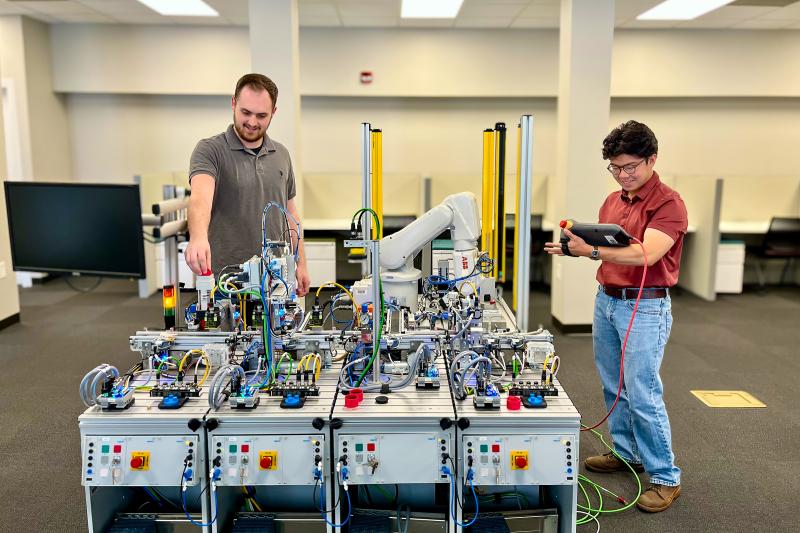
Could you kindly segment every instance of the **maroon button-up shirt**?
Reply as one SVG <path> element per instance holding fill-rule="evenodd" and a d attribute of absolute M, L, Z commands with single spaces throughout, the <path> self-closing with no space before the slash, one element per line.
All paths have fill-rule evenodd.
<path fill-rule="evenodd" d="M 616 191 L 607 197 L 599 211 L 599 223 L 617 223 L 630 234 L 643 242 L 646 228 L 655 229 L 664 233 L 676 242 L 661 259 L 648 269 L 644 287 L 671 287 L 677 284 L 684 237 L 688 226 L 687 211 L 683 201 L 678 193 L 660 181 L 658 174 L 654 172 L 652 176 L 632 198 L 624 191 Z M 596 279 L 603 286 L 616 288 L 639 287 L 644 267 L 615 264 L 603 261 L 598 270 Z"/>

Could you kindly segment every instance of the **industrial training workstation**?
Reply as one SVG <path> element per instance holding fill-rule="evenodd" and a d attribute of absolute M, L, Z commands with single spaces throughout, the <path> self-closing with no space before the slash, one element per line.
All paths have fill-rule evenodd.
<path fill-rule="evenodd" d="M 5 423 L 2 531 L 176 532 L 434 532 L 715 531 L 796 530 L 787 490 L 800 473 L 796 449 L 800 418 L 790 406 L 800 351 L 791 336 L 800 320 L 800 181 L 793 158 L 800 134 L 800 0 L 6 0 L 0 2 L 0 77 L 3 89 L 0 224 L 0 420 Z"/>

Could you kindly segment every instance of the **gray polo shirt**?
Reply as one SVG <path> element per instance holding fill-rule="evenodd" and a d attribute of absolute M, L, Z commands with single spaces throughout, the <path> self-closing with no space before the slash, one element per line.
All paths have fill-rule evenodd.
<path fill-rule="evenodd" d="M 209 230 L 209 240 L 211 248 L 212 270 L 217 275 L 225 265 L 238 264 L 261 252 L 261 224 L 263 207 L 271 200 L 284 207 L 296 194 L 295 179 L 288 150 L 282 145 L 265 136 L 264 143 L 257 154 L 252 150 L 243 146 L 231 124 L 225 132 L 200 141 L 192 153 L 190 164 L 189 181 L 197 174 L 207 174 L 212 176 L 216 181 Z M 289 239 L 283 215 L 277 208 L 271 208 L 267 225 L 268 238 L 274 240 Z"/>

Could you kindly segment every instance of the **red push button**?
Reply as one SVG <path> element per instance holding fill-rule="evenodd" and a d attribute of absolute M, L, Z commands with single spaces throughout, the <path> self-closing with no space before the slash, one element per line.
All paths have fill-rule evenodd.
<path fill-rule="evenodd" d="M 516 456 L 514 460 L 515 462 L 515 466 L 519 469 L 523 469 L 527 467 L 527 459 L 523 456 Z"/>
<path fill-rule="evenodd" d="M 372 452 L 375 451 L 376 445 L 375 447 L 375 443 L 367 443 L 367 450 L 368 452 Z"/>
<path fill-rule="evenodd" d="M 144 458 L 140 456 L 135 456 L 131 458 L 130 465 L 132 469 L 141 469 L 144 465 Z"/>
<path fill-rule="evenodd" d="M 492 452 L 495 453 L 499 453 L 500 451 L 500 445 L 498 444 L 493 444 L 492 447 Z"/>
<path fill-rule="evenodd" d="M 265 456 L 261 458 L 260 463 L 260 467 L 263 469 L 271 469 L 273 462 L 272 457 L 268 456 Z"/>
<path fill-rule="evenodd" d="M 246 453 L 249 452 L 249 445 L 247 444 L 242 444 L 240 448 L 242 453 Z"/>
<path fill-rule="evenodd" d="M 116 444 L 115 446 L 114 444 L 113 451 L 115 453 L 121 453 L 122 449 L 122 447 L 120 444 Z"/>

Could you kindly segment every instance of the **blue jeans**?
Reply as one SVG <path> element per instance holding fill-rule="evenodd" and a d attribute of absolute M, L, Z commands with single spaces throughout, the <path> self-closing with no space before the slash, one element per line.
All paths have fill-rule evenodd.
<path fill-rule="evenodd" d="M 663 385 L 659 375 L 659 371 L 672 325 L 671 298 L 641 299 L 626 349 L 624 369 L 624 382 L 619 401 L 608 422 L 615 449 L 627 461 L 643 465 L 652 482 L 669 486 L 679 485 L 681 472 L 674 464 L 669 420 L 663 398 Z M 593 341 L 596 366 L 602 383 L 607 410 L 613 404 L 619 385 L 620 361 L 621 349 L 636 300 L 624 300 L 608 296 L 600 288 L 596 297 L 593 325 Z"/>

